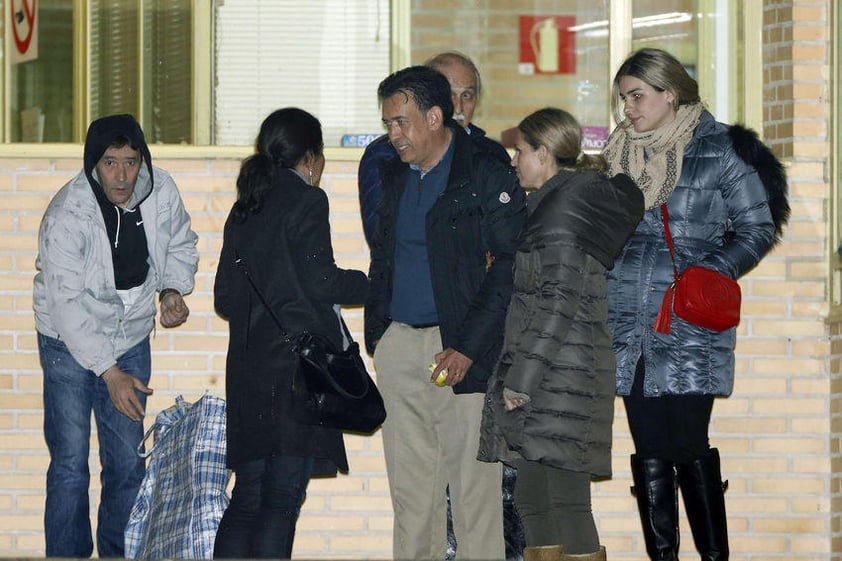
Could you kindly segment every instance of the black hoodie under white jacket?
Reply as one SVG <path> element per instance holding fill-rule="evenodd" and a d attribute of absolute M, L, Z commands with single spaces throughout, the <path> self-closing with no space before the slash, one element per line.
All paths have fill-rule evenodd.
<path fill-rule="evenodd" d="M 34 284 L 34 305 L 37 330 L 44 335 L 62 340 L 78 363 L 99 375 L 116 363 L 116 359 L 150 334 L 156 313 L 155 292 L 170 287 L 184 294 L 192 291 L 198 262 L 197 239 L 174 181 L 168 173 L 152 165 L 148 149 L 137 124 L 130 115 L 105 117 L 91 124 L 85 148 L 85 169 L 60 189 L 48 206 L 39 229 L 39 247 Z M 114 246 L 123 243 L 117 236 L 126 229 L 108 228 L 105 217 L 114 212 L 114 225 L 117 216 L 96 178 L 95 165 L 115 137 L 123 135 L 130 139 L 140 151 L 143 162 L 127 209 L 138 209 L 142 222 L 132 219 L 131 228 L 141 227 L 146 244 L 148 271 L 136 290 L 140 293 L 131 306 L 126 307 L 117 291 L 114 262 Z M 126 217 L 135 215 L 130 212 L 122 214 L 121 221 Z"/>

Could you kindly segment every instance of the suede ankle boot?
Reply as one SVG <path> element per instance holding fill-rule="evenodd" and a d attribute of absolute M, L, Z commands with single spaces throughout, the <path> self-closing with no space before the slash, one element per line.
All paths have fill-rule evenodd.
<path fill-rule="evenodd" d="M 606 551 L 604 546 L 600 546 L 599 550 L 595 552 L 583 554 L 562 554 L 560 558 L 563 561 L 606 561 Z"/>
<path fill-rule="evenodd" d="M 537 546 L 525 547 L 523 550 L 523 561 L 561 561 L 563 558 L 563 547 L 559 545 L 547 545 L 545 546 Z"/>

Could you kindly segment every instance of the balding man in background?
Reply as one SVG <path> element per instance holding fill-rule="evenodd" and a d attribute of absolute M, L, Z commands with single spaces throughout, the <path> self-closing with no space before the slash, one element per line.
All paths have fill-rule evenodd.
<path fill-rule="evenodd" d="M 486 136 L 485 131 L 471 122 L 479 102 L 481 89 L 481 78 L 477 67 L 469 57 L 456 51 L 448 51 L 436 55 L 425 62 L 425 66 L 431 67 L 444 75 L 450 83 L 454 109 L 453 118 L 478 146 L 505 164 L 510 165 L 510 156 L 502 145 Z M 395 149 L 389 142 L 388 135 L 384 134 L 370 143 L 365 150 L 359 165 L 358 182 L 360 206 L 366 240 L 371 248 L 376 227 L 376 211 L 382 195 L 382 190 L 378 169 L 381 164 L 397 156 Z"/>

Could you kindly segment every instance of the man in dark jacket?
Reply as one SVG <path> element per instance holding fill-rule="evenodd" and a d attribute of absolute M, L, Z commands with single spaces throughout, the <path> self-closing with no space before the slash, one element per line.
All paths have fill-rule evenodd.
<path fill-rule="evenodd" d="M 487 151 L 506 165 L 510 165 L 510 156 L 502 145 L 486 136 L 485 131 L 471 122 L 480 98 L 481 80 L 479 72 L 472 60 L 465 55 L 454 51 L 449 51 L 435 55 L 424 64 L 442 73 L 449 82 L 454 106 L 453 118 L 477 144 L 482 149 Z M 397 157 L 396 151 L 390 142 L 388 134 L 384 134 L 373 141 L 367 146 L 359 164 L 358 177 L 359 198 L 365 236 L 370 248 L 372 246 L 376 228 L 377 206 L 382 196 L 379 168 L 384 162 Z"/>
<path fill-rule="evenodd" d="M 525 196 L 512 170 L 481 149 L 451 118 L 453 107 L 449 83 L 443 75 L 424 65 L 403 69 L 382 81 L 377 92 L 388 137 L 399 157 L 382 165 L 383 200 L 379 208 L 370 273 L 371 284 L 365 312 L 366 346 L 373 355 L 389 417 L 383 427 L 384 447 L 394 511 L 394 559 L 445 558 L 446 487 L 450 489 L 454 531 L 458 544 L 456 555 L 459 559 L 505 559 L 499 464 L 481 464 L 476 459 L 483 399 L 488 377 L 500 353 L 505 316 L 512 289 L 512 264 L 517 238 L 525 218 Z M 443 372 L 443 389 L 431 382 Z"/>

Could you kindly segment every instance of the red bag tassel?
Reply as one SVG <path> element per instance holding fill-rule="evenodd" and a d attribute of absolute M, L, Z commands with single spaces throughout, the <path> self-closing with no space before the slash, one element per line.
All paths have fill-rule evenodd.
<path fill-rule="evenodd" d="M 673 309 L 674 291 L 674 283 L 670 285 L 665 293 L 660 309 L 653 327 L 655 331 L 664 334 L 669 335 L 671 330 L 671 321 Z"/>

